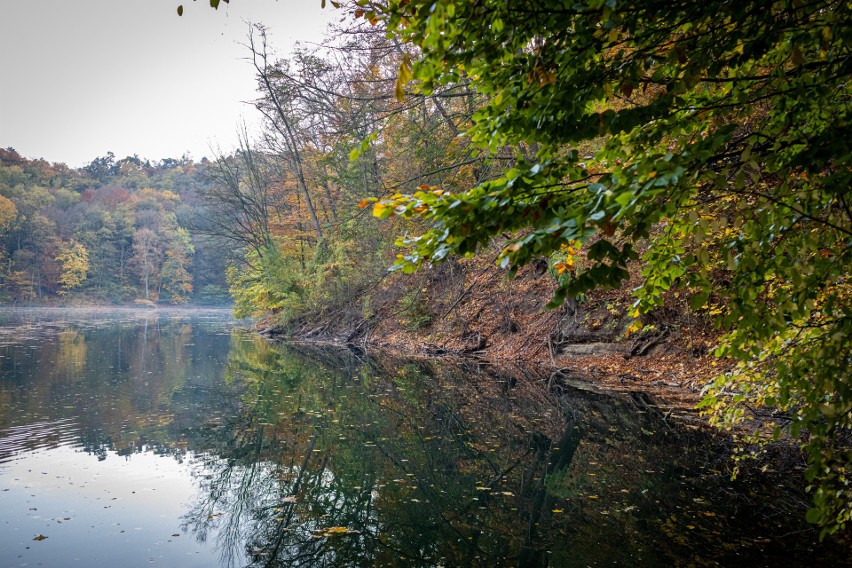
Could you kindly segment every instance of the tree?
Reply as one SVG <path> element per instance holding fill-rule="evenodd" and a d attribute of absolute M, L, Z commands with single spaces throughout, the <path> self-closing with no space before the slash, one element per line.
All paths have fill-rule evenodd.
<path fill-rule="evenodd" d="M 8 272 L 9 268 L 7 260 L 6 242 L 6 237 L 11 230 L 18 216 L 18 212 L 13 202 L 0 194 L 0 287 L 3 283 L 8 277 Z M 4 296 L 4 291 L 0 288 L 0 299 Z"/>
<path fill-rule="evenodd" d="M 262 26 L 256 26 L 249 36 L 249 48 L 251 52 L 251 60 L 257 74 L 257 78 L 265 97 L 255 103 L 255 107 L 261 112 L 270 124 L 275 136 L 270 138 L 278 148 L 280 155 L 285 158 L 301 189 L 318 240 L 323 239 L 323 233 L 305 176 L 303 159 L 304 143 L 297 129 L 298 117 L 293 116 L 293 111 L 290 99 L 291 93 L 279 85 L 273 84 L 276 74 L 277 69 L 269 60 L 266 31 Z M 259 45 L 256 44 L 254 30 L 256 30 L 259 38 Z"/>
<path fill-rule="evenodd" d="M 60 251 L 55 260 L 60 264 L 61 269 L 59 280 L 62 287 L 61 294 L 67 293 L 70 290 L 81 286 L 86 279 L 89 268 L 89 255 L 87 249 L 81 244 L 73 240 L 67 243 L 63 243 L 60 247 Z"/>
<path fill-rule="evenodd" d="M 106 156 L 96 158 L 83 168 L 91 177 L 100 181 L 103 182 L 118 172 L 118 167 L 115 162 L 115 156 L 112 152 L 108 152 Z"/>
<path fill-rule="evenodd" d="M 172 304 L 182 304 L 187 302 L 192 291 L 192 278 L 189 271 L 192 261 L 192 256 L 195 251 L 190 238 L 189 232 L 179 226 L 172 234 L 167 247 L 161 273 L 161 289 L 166 292 Z"/>
<path fill-rule="evenodd" d="M 419 62 L 399 68 L 401 85 L 412 79 L 425 96 L 461 79 L 491 98 L 477 113 L 469 134 L 483 152 L 495 154 L 500 148 L 528 146 L 534 155 L 517 152 L 517 163 L 498 178 L 455 193 L 439 186 L 377 200 L 374 215 L 423 216 L 433 227 L 424 234 L 399 240 L 409 251 L 396 267 L 406 271 L 459 254 L 472 254 L 501 234 L 513 234 L 498 262 L 512 271 L 542 255 L 565 254 L 563 246 L 583 245 L 590 263 L 560 287 L 551 305 L 594 288 L 617 286 L 628 277 L 628 264 L 641 259 L 643 282 L 637 291 L 636 318 L 655 309 L 674 286 L 691 294 L 693 308 L 715 318 L 725 331 L 716 355 L 740 361 L 735 371 L 716 379 L 703 403 L 715 422 L 730 427 L 743 421 L 751 408 L 767 407 L 778 417 L 779 424 L 746 440 L 765 441 L 786 430 L 803 441 L 815 504 L 807 518 L 823 527 L 823 536 L 852 522 L 852 491 L 848 474 L 852 445 L 852 280 L 852 204 L 850 200 L 850 86 L 852 13 L 844 1 L 676 2 L 449 0 L 359 0 L 356 17 L 385 24 L 392 35 L 420 50 Z"/>
<path fill-rule="evenodd" d="M 12 201 L 0 194 L 0 237 L 5 237 L 8 231 L 10 231 L 17 217 L 18 213 L 17 209 Z"/>
<path fill-rule="evenodd" d="M 144 286 L 145 296 L 146 301 L 150 299 L 151 285 L 155 283 L 161 267 L 163 252 L 159 237 L 154 231 L 148 228 L 141 228 L 134 233 L 132 246 L 133 254 L 130 262 L 135 266 L 140 280 Z"/>
<path fill-rule="evenodd" d="M 273 190 L 278 180 L 275 175 L 273 163 L 269 156 L 255 149 L 244 131 L 240 136 L 240 146 L 232 156 L 218 156 L 207 174 L 209 183 L 202 191 L 206 206 L 194 221 L 194 228 L 197 232 L 217 238 L 227 240 L 260 254 L 272 243 L 270 226 L 279 214 L 283 205 Z"/>

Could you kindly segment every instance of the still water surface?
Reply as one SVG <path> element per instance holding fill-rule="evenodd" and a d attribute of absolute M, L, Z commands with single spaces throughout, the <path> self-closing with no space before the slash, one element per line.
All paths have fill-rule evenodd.
<path fill-rule="evenodd" d="M 481 566 L 788 566 L 843 565 L 849 553 L 835 543 L 817 545 L 815 532 L 801 523 L 806 499 L 778 479 L 731 482 L 725 455 L 704 433 L 649 407 L 647 397 L 601 393 L 470 363 L 410 361 L 387 356 L 376 358 L 349 351 L 271 344 L 217 310 L 43 310 L 0 311 L 0 566 Z"/>

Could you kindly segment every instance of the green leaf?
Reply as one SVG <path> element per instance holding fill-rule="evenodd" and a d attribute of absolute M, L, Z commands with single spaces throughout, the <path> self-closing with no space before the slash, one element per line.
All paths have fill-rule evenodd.
<path fill-rule="evenodd" d="M 817 508 L 810 508 L 806 514 L 806 521 L 812 524 L 816 524 L 820 522 L 822 518 L 821 510 Z"/>
<path fill-rule="evenodd" d="M 702 292 L 692 296 L 689 301 L 690 307 L 693 310 L 698 310 L 704 307 L 706 303 L 709 298 L 709 292 Z"/>

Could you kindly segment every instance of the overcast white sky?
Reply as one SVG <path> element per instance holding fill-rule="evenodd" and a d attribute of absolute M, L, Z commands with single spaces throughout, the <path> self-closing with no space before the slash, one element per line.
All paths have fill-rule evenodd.
<path fill-rule="evenodd" d="M 14 147 L 21 155 L 79 167 L 111 151 L 119 158 L 134 154 L 153 160 L 190 154 L 195 160 L 212 155 L 210 147 L 228 151 L 236 145 L 236 130 L 244 119 L 251 130 L 258 121 L 254 108 L 241 102 L 255 99 L 255 83 L 251 65 L 242 59 L 248 54 L 237 42 L 244 42 L 248 31 L 246 21 L 261 22 L 269 27 L 272 47 L 284 54 L 296 41 L 320 42 L 328 22 L 340 18 L 341 12 L 321 7 L 321 0 L 233 0 L 214 11 L 206 0 L 0 0 L 0 147 Z M 184 17 L 177 17 L 177 5 L 184 4 Z"/>

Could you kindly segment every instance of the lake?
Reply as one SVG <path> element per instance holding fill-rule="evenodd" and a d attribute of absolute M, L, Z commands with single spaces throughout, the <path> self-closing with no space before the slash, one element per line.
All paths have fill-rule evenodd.
<path fill-rule="evenodd" d="M 221 310 L 84 310 L 0 308 L 0 566 L 201 566 L 804 566 L 849 564 L 849 551 L 836 542 L 817 543 L 817 532 L 802 521 L 808 502 L 795 475 L 748 474 L 731 481 L 728 443 L 689 420 L 676 420 L 644 395 L 600 392 L 576 382 L 521 369 L 499 369 L 478 361 L 419 360 L 311 345 L 270 343 Z"/>

